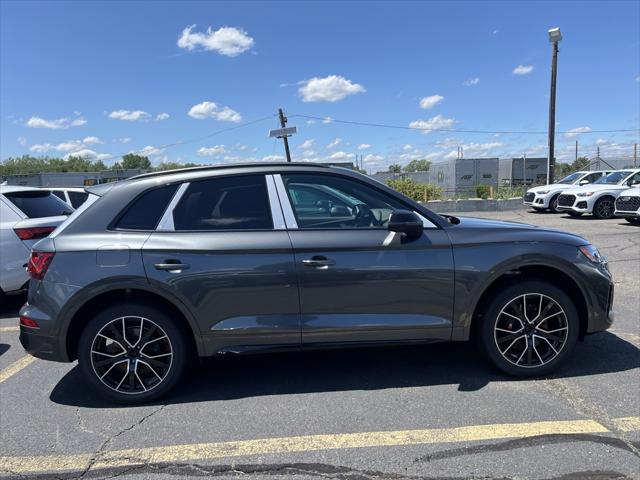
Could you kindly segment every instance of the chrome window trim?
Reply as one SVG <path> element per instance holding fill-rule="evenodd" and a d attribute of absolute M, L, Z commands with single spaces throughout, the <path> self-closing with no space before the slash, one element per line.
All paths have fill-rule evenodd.
<path fill-rule="evenodd" d="M 284 216 L 275 181 L 272 175 L 265 175 L 267 190 L 272 218 L 273 226 L 274 230 L 287 230 L 287 225 Z"/>
<path fill-rule="evenodd" d="M 273 178 L 275 185 L 277 194 L 279 199 L 287 229 L 297 229 L 299 228 L 284 184 L 281 174 L 274 174 Z"/>
<path fill-rule="evenodd" d="M 156 231 L 175 231 L 174 221 L 173 216 L 173 211 L 189 186 L 191 182 L 187 182 L 180 185 L 169 203 L 166 208 L 156 229 Z"/>

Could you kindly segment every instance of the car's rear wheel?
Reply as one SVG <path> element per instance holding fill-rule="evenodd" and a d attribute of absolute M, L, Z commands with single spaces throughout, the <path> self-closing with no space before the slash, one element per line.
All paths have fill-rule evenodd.
<path fill-rule="evenodd" d="M 615 210 L 615 202 L 613 198 L 605 196 L 597 200 L 594 206 L 593 210 L 593 214 L 596 218 L 601 219 L 608 219 L 613 217 Z"/>
<path fill-rule="evenodd" d="M 523 377 L 539 376 L 548 374 L 560 365 L 572 351 L 578 338 L 579 322 L 577 311 L 573 303 L 564 291 L 551 284 L 541 281 L 525 281 L 505 289 L 494 298 L 483 317 L 478 335 L 481 347 L 492 362 L 501 370 L 511 375 Z"/>
<path fill-rule="evenodd" d="M 81 371 L 88 383 L 99 395 L 120 403 L 132 404 L 152 401 L 167 393 L 178 381 L 183 373 L 187 358 L 186 345 L 183 333 L 165 313 L 149 305 L 136 303 L 126 303 L 105 309 L 99 313 L 90 321 L 80 337 L 78 352 L 78 359 Z"/>

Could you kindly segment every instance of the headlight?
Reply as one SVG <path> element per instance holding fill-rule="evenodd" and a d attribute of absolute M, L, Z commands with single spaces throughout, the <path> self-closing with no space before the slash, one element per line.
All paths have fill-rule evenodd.
<path fill-rule="evenodd" d="M 589 197 L 593 195 L 595 193 L 593 192 L 581 192 L 576 194 L 578 195 L 576 196 L 581 197 Z"/>
<path fill-rule="evenodd" d="M 606 257 L 602 256 L 596 247 L 590 244 L 589 245 L 579 246 L 579 250 L 587 259 L 593 263 L 598 264 L 606 264 L 607 262 Z"/>
<path fill-rule="evenodd" d="M 534 192 L 541 195 L 545 195 L 549 193 L 551 191 L 549 190 L 544 190 L 540 191 Z"/>

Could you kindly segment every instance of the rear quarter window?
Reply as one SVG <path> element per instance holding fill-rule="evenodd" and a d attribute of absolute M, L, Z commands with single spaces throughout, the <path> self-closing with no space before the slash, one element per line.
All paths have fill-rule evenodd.
<path fill-rule="evenodd" d="M 115 223 L 115 228 L 125 230 L 155 230 L 165 209 L 179 186 L 176 184 L 152 189 L 145 192 L 133 201 L 118 218 Z"/>
<path fill-rule="evenodd" d="M 85 202 L 88 196 L 88 193 L 84 192 L 69 191 L 68 193 L 72 206 L 77 209 L 77 208 Z"/>
<path fill-rule="evenodd" d="M 65 203 L 49 191 L 41 190 L 43 191 L 21 191 L 5 193 L 4 196 L 8 200 L 29 218 L 38 218 L 65 215 L 70 215 L 74 210 Z"/>

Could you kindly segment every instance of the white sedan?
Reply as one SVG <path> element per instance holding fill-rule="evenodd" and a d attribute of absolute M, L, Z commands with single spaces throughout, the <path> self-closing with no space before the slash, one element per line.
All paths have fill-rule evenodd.
<path fill-rule="evenodd" d="M 568 189 L 562 191 L 558 198 L 558 210 L 566 212 L 573 216 L 579 216 L 583 214 L 589 213 L 593 214 L 596 218 L 605 219 L 614 217 L 615 208 L 615 201 L 621 192 L 634 185 L 640 184 L 640 169 L 621 169 L 613 172 L 606 176 L 599 179 L 592 184 L 582 186 Z"/>
<path fill-rule="evenodd" d="M 539 186 L 528 189 L 525 194 L 523 204 L 531 207 L 538 211 L 548 210 L 554 213 L 558 213 L 557 203 L 560 193 L 571 186 L 580 186 L 593 183 L 602 177 L 607 175 L 612 172 L 610 171 L 577 171 L 561 179 L 557 183 Z"/>

